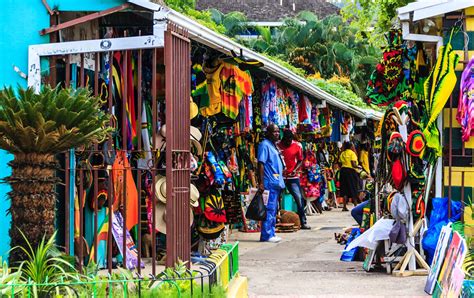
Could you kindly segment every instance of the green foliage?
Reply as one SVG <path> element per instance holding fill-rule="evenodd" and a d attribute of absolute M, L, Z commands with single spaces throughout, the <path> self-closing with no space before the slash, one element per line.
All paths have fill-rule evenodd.
<path fill-rule="evenodd" d="M 351 87 L 349 91 L 355 91 L 361 97 L 365 95 L 366 84 L 378 61 L 380 51 L 375 47 L 356 38 L 356 30 L 347 24 L 338 16 L 330 16 L 320 21 L 312 12 L 301 12 L 296 19 L 287 19 L 282 26 L 271 33 L 269 28 L 257 27 L 260 34 L 259 38 L 246 42 L 248 46 L 257 51 L 277 58 L 290 64 L 299 69 L 298 74 L 303 70 L 305 75 L 320 74 L 322 78 L 328 79 L 335 75 L 351 78 Z"/>
<path fill-rule="evenodd" d="M 19 284 L 21 281 L 21 266 L 19 271 L 11 271 L 6 261 L 2 261 L 2 258 L 0 258 L 0 262 L 2 265 L 0 272 L 0 297 L 2 297 L 13 294 L 17 294 L 21 289 L 17 287 L 17 288 L 13 287 L 13 285 Z"/>
<path fill-rule="evenodd" d="M 295 18 L 286 19 L 283 26 L 271 30 L 267 27 L 258 27 L 254 28 L 259 32 L 260 37 L 250 40 L 235 40 L 238 42 L 260 53 L 295 73 L 303 77 L 314 74 L 320 74 L 323 79 L 329 79 L 335 75 L 351 78 L 349 86 L 333 83 L 326 83 L 322 80 L 318 82 L 318 87 L 346 102 L 364 108 L 368 107 L 360 97 L 364 97 L 367 82 L 379 59 L 380 50 L 368 42 L 357 38 L 358 32 L 357 28 L 349 25 L 339 16 L 330 16 L 320 21 L 314 13 L 303 11 Z M 234 39 L 236 34 L 243 32 L 247 29 L 244 24 L 246 20 L 245 16 L 239 12 L 224 14 L 214 8 L 207 11 L 196 11 L 192 6 L 184 7 L 171 6 L 218 33 L 224 34 Z"/>
<path fill-rule="evenodd" d="M 81 276 L 75 269 L 71 260 L 58 250 L 55 244 L 56 232 L 48 240 L 44 237 L 35 249 L 24 234 L 20 231 L 25 240 L 27 247 L 15 247 L 11 250 L 21 250 L 27 256 L 26 260 L 22 262 L 16 270 L 20 275 L 21 282 L 25 283 L 32 283 L 31 287 L 34 297 L 42 296 L 52 290 L 61 290 L 58 288 L 53 289 L 51 284 L 60 283 L 66 281 L 73 282 L 77 282 L 81 280 Z M 72 290 L 65 287 L 66 293 Z"/>
<path fill-rule="evenodd" d="M 359 0 L 355 1 L 351 0 L 344 0 L 345 7 L 340 11 L 344 18 L 344 19 L 350 21 L 352 26 L 357 29 L 357 37 L 363 39 L 367 40 L 371 43 L 377 46 L 383 45 L 385 41 L 383 34 L 389 30 L 395 22 L 397 15 L 397 9 L 415 1 L 413 0 Z"/>
<path fill-rule="evenodd" d="M 88 89 L 80 88 L 76 90 L 71 89 L 53 88 L 45 86 L 37 95 L 32 88 L 18 88 L 18 97 L 12 87 L 0 90 L 0 148 L 13 153 L 44 153 L 55 154 L 65 150 L 87 144 L 104 139 L 110 130 L 105 128 L 109 121 L 109 116 L 104 112 L 100 110 L 102 104 L 99 98 L 93 97 Z"/>
<path fill-rule="evenodd" d="M 336 82 L 330 82 L 320 79 L 314 79 L 308 78 L 308 80 L 316 86 L 328 93 L 349 104 L 359 107 L 364 108 L 369 108 L 374 110 L 381 111 L 381 109 L 375 106 L 368 106 L 362 98 L 358 96 L 354 93 L 350 91 L 345 87 L 341 84 Z"/>
<path fill-rule="evenodd" d="M 194 9 L 195 7 L 196 1 L 194 0 L 164 0 L 165 4 L 171 8 L 172 8 L 179 11 L 190 9 Z"/>

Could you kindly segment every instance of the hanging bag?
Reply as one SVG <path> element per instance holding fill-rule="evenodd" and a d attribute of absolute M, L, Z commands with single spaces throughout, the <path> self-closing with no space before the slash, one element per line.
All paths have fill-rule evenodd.
<path fill-rule="evenodd" d="M 247 209 L 246 214 L 246 218 L 249 219 L 253 220 L 260 221 L 266 220 L 267 216 L 267 212 L 266 207 L 264 203 L 262 192 L 259 189 L 251 201 Z"/>

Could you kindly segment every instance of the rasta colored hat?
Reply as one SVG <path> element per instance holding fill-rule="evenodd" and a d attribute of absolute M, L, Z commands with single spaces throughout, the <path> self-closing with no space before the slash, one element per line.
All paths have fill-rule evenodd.
<path fill-rule="evenodd" d="M 225 223 L 220 223 L 213 221 L 208 220 L 204 215 L 201 215 L 198 220 L 197 229 L 198 233 L 205 239 L 210 240 L 218 238 L 225 227 Z"/>
<path fill-rule="evenodd" d="M 419 130 L 413 130 L 409 135 L 407 139 L 406 148 L 407 151 L 411 156 L 418 157 L 420 156 L 426 146 L 426 140 L 424 134 Z"/>
<path fill-rule="evenodd" d="M 205 199 L 204 213 L 206 218 L 211 221 L 218 222 L 226 222 L 226 211 L 224 207 L 224 203 L 221 195 L 219 191 L 213 189 L 210 194 L 209 193 Z"/>
<path fill-rule="evenodd" d="M 403 151 L 405 146 L 401 135 L 399 132 L 392 132 L 390 136 L 390 138 L 387 145 L 387 156 L 389 160 L 390 161 L 394 161 L 398 156 L 402 154 Z"/>
<path fill-rule="evenodd" d="M 407 178 L 407 173 L 405 168 L 399 158 L 393 162 L 392 167 L 392 178 L 394 186 L 397 190 L 401 190 L 404 186 Z"/>

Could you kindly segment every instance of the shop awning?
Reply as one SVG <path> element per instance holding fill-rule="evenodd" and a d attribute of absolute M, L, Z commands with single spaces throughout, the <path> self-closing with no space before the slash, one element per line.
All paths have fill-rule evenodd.
<path fill-rule="evenodd" d="M 160 15 L 164 15 L 166 19 L 188 30 L 190 39 L 194 40 L 221 52 L 228 53 L 232 50 L 238 53 L 242 50 L 244 56 L 251 59 L 256 59 L 264 63 L 263 70 L 276 77 L 320 100 L 324 100 L 329 104 L 360 118 L 378 120 L 382 118 L 383 114 L 379 112 L 369 109 L 365 109 L 351 105 L 326 92 L 315 86 L 305 79 L 263 55 L 255 52 L 236 42 L 202 25 L 188 17 L 171 9 L 166 8 L 166 13 L 161 5 L 142 0 L 129 0 L 129 2 L 160 13 Z"/>
<path fill-rule="evenodd" d="M 471 0 L 439 0 L 435 1 L 431 0 L 419 0 L 398 9 L 398 13 L 401 19 L 403 19 L 405 15 L 413 13 L 412 21 L 418 21 L 424 19 L 443 15 L 447 13 L 455 11 L 460 10 L 473 6 L 474 2 Z"/>

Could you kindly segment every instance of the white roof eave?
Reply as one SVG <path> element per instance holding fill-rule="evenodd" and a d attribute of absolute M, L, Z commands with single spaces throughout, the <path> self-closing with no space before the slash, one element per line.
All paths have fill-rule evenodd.
<path fill-rule="evenodd" d="M 402 20 L 406 19 L 406 16 L 413 13 L 412 21 L 417 21 L 429 18 L 443 15 L 447 13 L 463 9 L 474 6 L 474 0 L 438 0 L 436 1 L 430 0 L 428 1 L 419 1 L 411 3 L 403 7 L 398 8 L 397 11 L 400 19 Z"/>
<path fill-rule="evenodd" d="M 238 53 L 243 49 L 243 54 L 246 58 L 259 60 L 264 63 L 263 69 L 274 76 L 279 78 L 309 94 L 321 100 L 325 100 L 328 104 L 350 113 L 360 118 L 367 118 L 375 120 L 380 120 L 384 114 L 370 109 L 363 109 L 344 102 L 332 95 L 315 86 L 305 79 L 296 74 L 265 56 L 255 52 L 236 42 L 204 26 L 184 15 L 171 9 L 165 8 L 168 9 L 166 16 L 168 20 L 188 30 L 191 39 L 217 50 L 227 53 L 232 50 Z M 162 11 L 163 7 L 157 4 L 142 0 L 129 0 L 129 2 L 155 11 Z"/>

